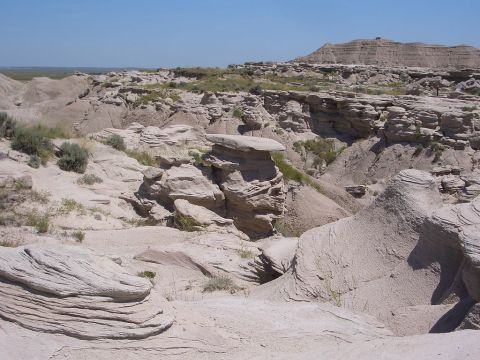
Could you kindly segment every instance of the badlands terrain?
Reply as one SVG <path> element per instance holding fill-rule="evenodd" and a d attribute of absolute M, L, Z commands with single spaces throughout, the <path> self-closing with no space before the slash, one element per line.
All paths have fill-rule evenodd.
<path fill-rule="evenodd" d="M 259 62 L 219 68 L 186 68 L 118 71 L 98 75 L 78 73 L 58 80 L 40 76 L 24 83 L 0 74 L 0 338 L 2 359 L 324 359 L 480 359 L 480 50 L 462 46 L 451 48 L 420 44 L 403 44 L 377 39 L 323 47 L 311 55 L 284 63 Z"/>

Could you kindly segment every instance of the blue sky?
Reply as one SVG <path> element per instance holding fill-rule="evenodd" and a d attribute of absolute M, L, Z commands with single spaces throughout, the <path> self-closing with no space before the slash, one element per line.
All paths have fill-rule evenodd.
<path fill-rule="evenodd" d="M 337 43 L 359 38 L 373 38 L 377 36 L 405 42 L 417 41 L 452 45 L 464 43 L 480 47 L 480 0 L 382 0 L 317 0 L 231 0 L 169 0 L 0 0 L 0 66 L 100 66 L 110 67 L 211 66 L 220 66 L 254 60 L 289 60 L 297 56 L 308 54 L 327 42 Z"/>

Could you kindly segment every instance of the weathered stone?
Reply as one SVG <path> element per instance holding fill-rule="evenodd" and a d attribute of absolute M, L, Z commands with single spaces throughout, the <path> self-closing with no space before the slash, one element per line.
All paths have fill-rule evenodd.
<path fill-rule="evenodd" d="M 244 151 L 244 145 L 239 147 L 243 150 L 238 150 L 214 144 L 212 151 L 204 157 L 204 162 L 211 166 L 213 175 L 225 196 L 226 202 L 227 217 L 235 220 L 235 224 L 237 228 L 253 238 L 265 237 L 273 233 L 273 225 L 276 219 L 282 216 L 285 198 L 285 192 L 283 186 L 282 175 L 278 170 L 270 156 L 269 152 L 256 150 Z M 249 146 L 253 145 L 263 149 L 265 146 L 258 145 L 261 139 L 255 137 L 253 142 L 248 142 Z"/>
<path fill-rule="evenodd" d="M 202 230 L 219 233 L 229 233 L 235 235 L 244 240 L 249 240 L 248 236 L 238 230 L 234 225 L 234 220 L 223 218 L 207 208 L 189 203 L 187 200 L 182 199 L 178 199 L 174 201 L 175 213 L 175 217 L 180 227 L 185 226 L 184 222 L 186 221 L 193 230 L 201 231 Z"/>
<path fill-rule="evenodd" d="M 160 179 L 148 180 L 147 178 L 142 189 L 146 196 L 157 200 L 162 204 L 170 208 L 173 206 L 173 202 L 177 199 L 184 199 L 195 205 L 203 206 L 220 214 L 225 213 L 225 197 L 223 193 L 216 184 L 212 180 L 207 168 L 204 173 L 195 166 L 188 164 L 181 164 L 183 165 L 173 167 L 165 171 Z"/>
<path fill-rule="evenodd" d="M 206 134 L 206 139 L 215 144 L 231 149 L 244 152 L 253 151 L 267 152 L 274 151 L 285 151 L 285 146 L 272 139 L 266 138 L 261 138 L 249 136 L 234 135 L 212 134 Z"/>
<path fill-rule="evenodd" d="M 147 279 L 127 274 L 118 264 L 104 257 L 98 256 L 90 251 L 74 247 L 25 246 L 17 248 L 0 248 L 0 291 L 2 298 L 0 309 L 2 317 L 28 329 L 48 333 L 59 333 L 84 339 L 117 338 L 144 338 L 160 333 L 172 325 L 173 320 L 163 315 L 158 302 L 150 301 L 152 285 Z"/>
<path fill-rule="evenodd" d="M 344 189 L 353 196 L 356 197 L 363 197 L 366 193 L 366 186 L 364 185 L 352 185 L 344 187 L 346 188 Z"/>

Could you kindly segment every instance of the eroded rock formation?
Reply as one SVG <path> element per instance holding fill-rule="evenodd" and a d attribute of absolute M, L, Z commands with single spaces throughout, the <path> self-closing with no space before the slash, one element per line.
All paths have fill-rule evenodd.
<path fill-rule="evenodd" d="M 75 247 L 64 246 L 60 247 L 26 246 L 17 248 L 0 248 L 0 292 L 2 296 L 0 307 L 0 316 L 25 328 L 46 333 L 57 333 L 84 339 L 95 339 L 108 338 L 123 339 L 144 338 L 161 333 L 172 325 L 173 319 L 163 314 L 160 301 L 152 292 L 152 285 L 149 280 L 128 274 L 123 268 L 108 258 L 97 256 L 93 252 Z"/>
<path fill-rule="evenodd" d="M 480 50 L 470 46 L 462 45 L 448 47 L 446 46 L 425 44 L 421 43 L 402 43 L 384 39 L 378 38 L 371 40 L 356 40 L 342 44 L 326 44 L 322 47 L 311 54 L 297 59 L 300 61 L 322 63 L 357 64 L 389 66 L 390 67 L 404 66 L 415 67 L 440 68 L 480 68 Z"/>
<path fill-rule="evenodd" d="M 222 135 L 207 135 L 207 139 L 214 143 L 213 150 L 204 157 L 204 161 L 212 167 L 212 173 L 216 181 L 225 195 L 227 217 L 234 219 L 236 227 L 255 239 L 270 235 L 273 231 L 273 226 L 276 219 L 282 216 L 284 209 L 285 194 L 282 175 L 271 158 L 270 152 L 284 150 L 284 146 L 273 140 L 244 136 Z"/>
<path fill-rule="evenodd" d="M 389 324 L 398 331 L 404 331 L 395 320 L 395 313 L 406 306 L 435 305 L 454 303 L 469 296 L 478 302 L 478 229 L 479 219 L 477 202 L 444 207 L 434 212 L 441 204 L 439 193 L 433 177 L 426 173 L 415 170 L 405 170 L 393 179 L 383 194 L 370 206 L 351 217 L 308 231 L 302 235 L 290 269 L 287 273 L 258 291 L 256 296 L 282 298 L 298 300 L 317 300 L 330 301 L 338 305 L 369 312 Z"/>

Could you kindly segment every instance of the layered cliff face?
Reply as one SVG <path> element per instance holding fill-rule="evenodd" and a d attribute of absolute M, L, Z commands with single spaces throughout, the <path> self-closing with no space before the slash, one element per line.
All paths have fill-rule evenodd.
<path fill-rule="evenodd" d="M 315 63 L 361 64 L 368 65 L 376 65 L 392 67 L 400 66 L 438 68 L 480 68 L 480 49 L 469 46 L 463 45 L 449 47 L 449 46 L 434 45 L 419 43 L 402 43 L 384 39 L 376 39 L 374 40 L 355 40 L 347 43 L 339 44 L 332 44 L 328 43 L 319 49 L 309 55 L 297 59 L 297 60 Z"/>

